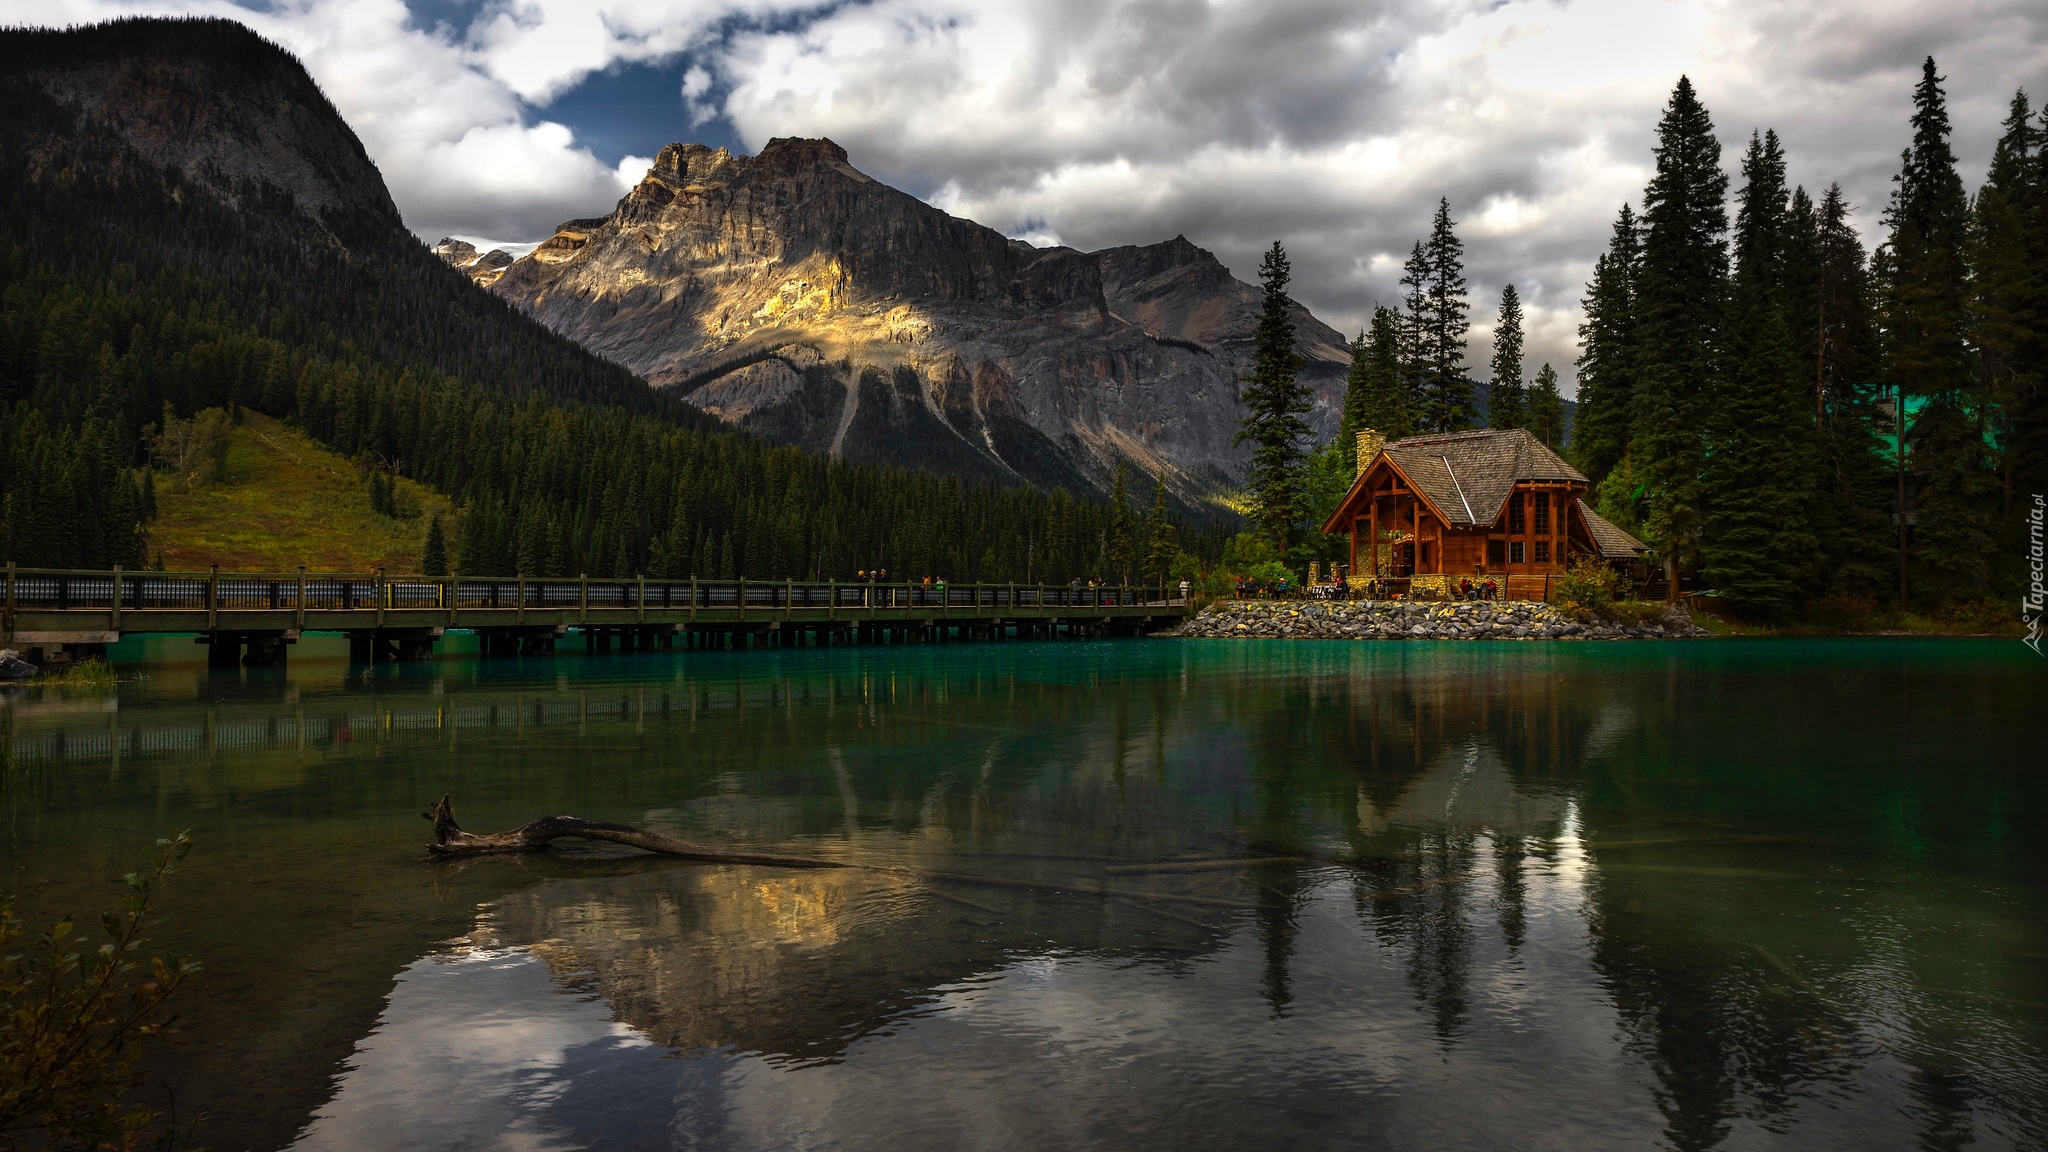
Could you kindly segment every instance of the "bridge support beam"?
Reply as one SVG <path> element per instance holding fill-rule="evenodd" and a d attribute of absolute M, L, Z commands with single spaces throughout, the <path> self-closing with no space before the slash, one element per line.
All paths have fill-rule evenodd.
<path fill-rule="evenodd" d="M 375 663 L 399 661 L 421 661 L 433 659 L 435 644 L 442 636 L 442 628 L 419 629 L 384 629 L 351 631 L 347 633 L 352 663 Z"/>

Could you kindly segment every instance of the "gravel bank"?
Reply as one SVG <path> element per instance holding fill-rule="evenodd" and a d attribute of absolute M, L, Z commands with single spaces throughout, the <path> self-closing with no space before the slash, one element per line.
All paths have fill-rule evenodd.
<path fill-rule="evenodd" d="M 1670 609 L 1661 621 L 1632 624 L 1601 622 L 1581 624 L 1543 602 L 1399 602 L 1229 601 L 1216 604 L 1164 635 L 1221 638 L 1484 640 L 1546 639 L 1569 640 L 1681 638 L 1711 635 L 1678 609 Z"/>

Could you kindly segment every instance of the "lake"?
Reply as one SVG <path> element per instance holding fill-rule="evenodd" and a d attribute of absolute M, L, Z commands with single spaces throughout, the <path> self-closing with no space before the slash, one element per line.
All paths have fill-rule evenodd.
<path fill-rule="evenodd" d="M 1067 641 L 478 660 L 461 649 L 436 663 L 352 668 L 339 640 L 309 639 L 285 669 L 209 673 L 190 641 L 129 642 L 114 655 L 145 677 L 108 696 L 17 693 L 0 705 L 7 843 L 0 880 L 30 923 L 112 907 L 148 840 L 190 827 L 196 850 L 165 889 L 158 943 L 206 966 L 181 994 L 179 1046 L 156 1057 L 150 1092 L 214 1149 L 523 1149 L 2042 1148 L 2048 1140 L 2048 665 L 2014 641 L 1868 639 L 1550 644 Z M 831 858 L 864 867 L 811 871 L 688 862 L 567 841 L 546 855 L 429 862 L 420 812 L 444 792 L 472 832 L 559 813 L 619 821 L 726 847 Z"/>

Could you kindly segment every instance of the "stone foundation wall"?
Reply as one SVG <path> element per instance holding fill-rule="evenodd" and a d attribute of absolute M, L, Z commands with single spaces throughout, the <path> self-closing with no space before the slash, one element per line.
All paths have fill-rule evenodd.
<path fill-rule="evenodd" d="M 1580 623 L 1546 603 L 1525 601 L 1440 603 L 1407 601 L 1345 602 L 1285 601 L 1228 601 L 1215 604 L 1165 635 L 1189 637 L 1464 640 L 1554 639 L 1564 640 L 1672 638 L 1710 635 L 1680 609 L 1670 609 L 1661 621 L 1642 624 Z"/>

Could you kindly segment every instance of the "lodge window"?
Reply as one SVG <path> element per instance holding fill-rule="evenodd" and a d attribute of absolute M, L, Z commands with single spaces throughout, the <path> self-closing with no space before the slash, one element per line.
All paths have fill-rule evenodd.
<path fill-rule="evenodd" d="M 1511 496 L 1509 504 L 1508 529 L 1509 534 L 1520 534 L 1526 532 L 1526 506 L 1523 494 L 1516 493 Z"/>
<path fill-rule="evenodd" d="M 1550 535 L 1550 493 L 1535 493 L 1535 510 L 1536 532 L 1540 535 Z M 1538 560 L 1546 558 L 1547 546 L 1538 544 Z"/>
<path fill-rule="evenodd" d="M 1550 558 L 1550 542 L 1546 540 L 1537 540 L 1534 545 L 1534 559 L 1538 562 L 1548 562 Z"/>
<path fill-rule="evenodd" d="M 1505 541 L 1498 539 L 1488 539 L 1486 543 L 1486 562 L 1488 566 L 1496 568 L 1504 566 L 1506 553 Z"/>
<path fill-rule="evenodd" d="M 1509 547 L 1509 562 L 1513 564 L 1520 564 L 1525 562 L 1525 546 L 1522 540 L 1511 541 Z"/>

